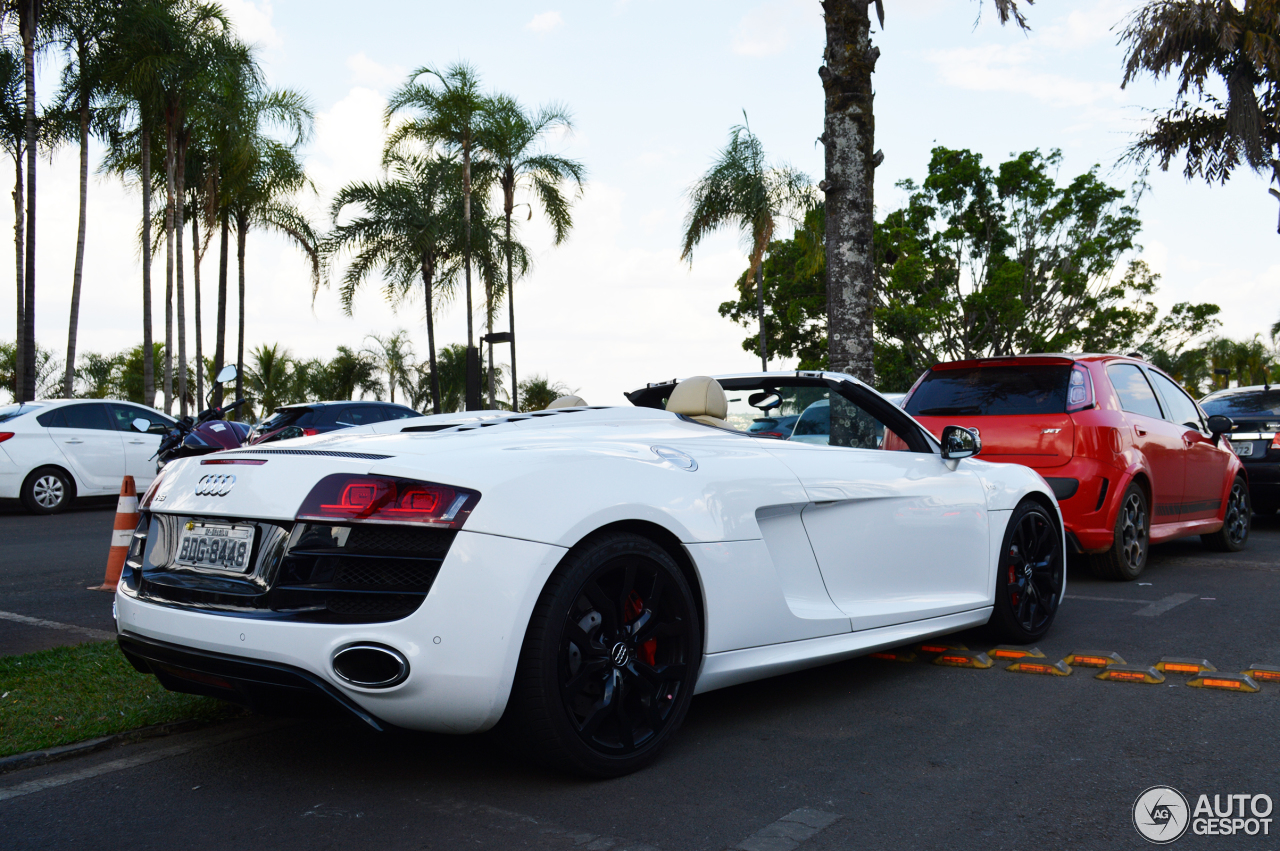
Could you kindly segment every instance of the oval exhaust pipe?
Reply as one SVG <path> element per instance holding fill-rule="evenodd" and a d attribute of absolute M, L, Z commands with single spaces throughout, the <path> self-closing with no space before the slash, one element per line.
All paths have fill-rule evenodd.
<path fill-rule="evenodd" d="M 332 664 L 335 674 L 346 683 L 360 688 L 375 689 L 390 688 L 403 682 L 409 676 L 409 663 L 403 654 L 387 646 L 371 643 L 355 643 L 341 648 L 333 655 Z"/>

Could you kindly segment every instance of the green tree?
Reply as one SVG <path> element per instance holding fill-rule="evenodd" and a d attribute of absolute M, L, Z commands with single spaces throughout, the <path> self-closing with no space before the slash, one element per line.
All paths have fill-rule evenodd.
<path fill-rule="evenodd" d="M 24 283 L 25 261 L 24 237 L 25 187 L 23 166 L 25 154 L 26 133 L 23 60 L 20 52 L 0 44 L 0 142 L 13 161 L 15 180 L 12 196 L 14 204 L 14 223 L 16 302 L 16 342 L 14 346 L 15 368 L 14 399 L 22 395 L 18 389 L 22 377 L 25 333 L 25 288 Z"/>
<path fill-rule="evenodd" d="M 76 370 L 76 376 L 81 388 L 75 395 L 81 398 L 103 399 L 119 396 L 118 389 L 124 358 L 119 355 L 105 355 L 93 352 L 83 352 Z"/>
<path fill-rule="evenodd" d="M 884 158 L 874 145 L 873 83 L 871 78 L 881 50 L 872 45 L 868 0 L 822 0 L 826 33 L 824 64 L 818 71 L 825 94 L 825 126 L 820 138 L 825 150 L 825 177 L 818 188 L 824 192 L 827 211 L 825 240 L 830 250 L 826 273 L 826 289 L 828 294 L 829 356 L 830 367 L 875 385 L 873 316 L 875 312 L 877 270 L 873 248 L 874 222 L 874 170 Z M 1023 30 L 1029 29 L 1016 0 L 992 0 L 1001 24 L 1012 20 Z M 883 0 L 873 0 L 881 29 L 885 28 Z"/>
<path fill-rule="evenodd" d="M 767 163 L 763 146 L 745 123 L 731 128 L 729 142 L 717 155 L 711 167 L 688 191 L 690 209 L 685 219 L 681 259 L 692 263 L 693 248 L 707 236 L 724 227 L 738 227 L 749 247 L 748 277 L 755 277 L 759 328 L 759 352 L 762 370 L 769 369 L 762 269 L 763 254 L 772 239 L 779 217 L 801 218 L 813 202 L 809 178 L 786 165 L 772 166 Z"/>
<path fill-rule="evenodd" d="M 258 409 L 259 416 L 265 418 L 282 405 L 292 401 L 293 388 L 296 378 L 293 361 L 288 350 L 277 344 L 269 345 L 263 344 L 252 350 L 246 378 L 251 407 Z"/>
<path fill-rule="evenodd" d="M 520 389 L 521 398 L 525 399 L 525 409 L 530 411 L 546 409 L 555 399 L 576 392 L 561 382 L 553 382 L 547 376 L 535 374 L 521 384 Z"/>
<path fill-rule="evenodd" d="M 385 112 L 385 122 L 389 127 L 398 114 L 406 111 L 410 116 L 394 127 L 386 143 L 384 159 L 388 160 L 408 142 L 418 141 L 430 147 L 441 146 L 446 153 L 460 156 L 462 168 L 463 227 L 463 264 L 467 319 L 467 351 L 474 350 L 473 307 L 471 273 L 472 255 L 472 173 L 473 157 L 484 152 L 477 137 L 490 102 L 481 92 L 479 76 L 473 67 L 465 63 L 456 63 L 444 71 L 428 66 L 415 70 L 404 85 L 392 94 Z M 468 387 L 468 405 L 478 393 L 479 387 Z"/>
<path fill-rule="evenodd" d="M 412 394 L 416 383 L 414 376 L 414 354 L 407 332 L 402 329 L 385 335 L 370 334 L 365 339 L 373 342 L 366 345 L 364 352 L 377 366 L 386 378 L 385 386 L 389 394 L 389 402 L 395 403 L 396 391 L 399 387 L 405 394 Z"/>
<path fill-rule="evenodd" d="M 519 410 L 514 312 L 513 238 L 512 229 L 517 189 L 525 189 L 537 200 L 553 229 L 554 245 L 565 242 L 572 227 L 571 200 L 565 196 L 562 186 L 568 182 L 575 185 L 575 197 L 581 197 L 586 171 L 584 165 L 578 161 L 547 153 L 544 146 L 548 133 L 572 130 L 572 120 L 566 108 L 553 104 L 530 113 L 514 98 L 504 95 L 493 96 L 482 118 L 482 143 L 498 172 L 498 182 L 502 192 L 505 251 L 505 287 L 511 340 L 511 404 L 513 410 Z M 491 343 L 488 348 L 490 408 L 495 403 L 493 351 Z M 488 332 L 492 335 L 492 307 L 490 307 Z M 533 204 L 529 202 L 529 219 L 533 213 Z"/>
<path fill-rule="evenodd" d="M 1155 160 L 1164 171 L 1178 155 L 1185 155 L 1184 176 L 1224 184 L 1241 166 L 1262 174 L 1269 171 L 1272 183 L 1280 180 L 1280 0 L 1151 0 L 1131 15 L 1120 37 L 1127 50 L 1122 86 L 1147 75 L 1157 79 L 1176 77 L 1178 83 L 1172 107 L 1155 113 L 1149 127 L 1141 132 L 1128 151 L 1128 157 L 1144 164 Z M 1271 187 L 1270 193 L 1280 200 L 1280 191 Z"/>

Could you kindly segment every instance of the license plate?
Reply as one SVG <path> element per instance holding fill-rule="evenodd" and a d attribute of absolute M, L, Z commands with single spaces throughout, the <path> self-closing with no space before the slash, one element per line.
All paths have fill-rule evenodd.
<path fill-rule="evenodd" d="M 248 572 L 255 528 L 249 525 L 218 524 L 189 521 L 183 528 L 179 541 L 178 553 L 175 563 L 181 566 L 237 572 Z"/>
<path fill-rule="evenodd" d="M 1239 443 L 1233 443 L 1232 446 L 1238 456 L 1253 456 L 1253 443 L 1249 441 L 1243 441 Z"/>

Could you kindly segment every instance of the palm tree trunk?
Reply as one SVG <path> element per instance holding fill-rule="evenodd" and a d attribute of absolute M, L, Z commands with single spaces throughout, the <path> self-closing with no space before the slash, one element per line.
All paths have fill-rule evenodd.
<path fill-rule="evenodd" d="M 23 398 L 23 387 L 25 355 L 25 313 L 24 260 L 25 256 L 24 237 L 24 223 L 25 201 L 23 173 L 22 167 L 23 161 L 22 145 L 20 142 L 14 154 L 15 172 L 15 187 L 13 191 L 15 214 L 14 232 L 15 236 L 16 296 L 16 330 L 14 384 L 13 388 L 14 400 L 20 402 Z"/>
<path fill-rule="evenodd" d="M 822 138 L 825 149 L 825 179 L 819 186 L 826 194 L 826 261 L 829 344 L 829 367 L 874 385 L 873 334 L 874 280 L 872 238 L 874 223 L 873 180 L 875 167 L 872 74 L 880 51 L 871 45 L 869 9 L 866 0 L 823 0 L 827 41 L 826 64 L 818 70 L 825 90 L 825 123 Z"/>
<path fill-rule="evenodd" d="M 200 276 L 200 266 L 203 254 L 199 239 L 199 215 L 195 214 L 191 219 L 193 264 L 193 291 L 195 334 L 195 368 L 196 386 L 195 409 L 200 410 L 204 403 L 204 370 L 202 344 L 202 326 Z"/>
<path fill-rule="evenodd" d="M 154 355 L 152 325 L 151 292 L 151 171 L 150 129 L 144 124 L 141 131 L 141 157 L 143 216 L 143 235 L 142 240 L 143 270 L 143 405 L 154 406 L 155 394 Z"/>
<path fill-rule="evenodd" d="M 243 398 L 244 366 L 245 308 L 245 251 L 248 228 L 247 216 L 240 212 L 237 216 L 237 252 L 238 274 L 238 341 L 236 391 L 236 399 Z M 233 418 L 238 420 L 240 415 L 239 410 L 234 413 Z"/>
<path fill-rule="evenodd" d="M 505 252 L 507 279 L 507 296 L 509 312 L 509 330 L 511 334 L 511 410 L 515 412 L 519 411 L 517 385 L 516 360 L 516 347 L 514 325 L 514 301 L 513 272 L 511 250 L 511 239 L 512 209 L 511 200 L 507 199 L 505 206 L 505 235 L 506 239 Z"/>
<path fill-rule="evenodd" d="M 165 218 L 166 264 L 165 337 L 163 392 L 165 414 L 172 414 L 173 388 L 174 314 L 174 231 L 175 183 L 175 124 L 171 109 L 166 109 L 166 137 L 165 160 L 166 199 Z"/>
<path fill-rule="evenodd" d="M 495 408 L 494 366 L 493 359 L 493 345 L 491 341 L 487 343 L 488 367 L 487 381 L 488 399 L 488 406 L 491 410 Z M 492 282 L 486 278 L 485 286 L 486 292 L 486 311 L 487 335 L 491 337 L 493 333 L 493 289 Z"/>
<path fill-rule="evenodd" d="M 467 327 L 467 355 L 466 388 L 464 409 L 471 411 L 474 397 L 478 396 L 479 387 L 472 388 L 471 358 L 474 345 L 472 290 L 471 273 L 471 192 L 470 147 L 464 144 L 463 151 L 464 219 L 464 270 L 466 297 Z"/>
<path fill-rule="evenodd" d="M 762 371 L 768 371 L 768 354 L 766 336 L 763 273 L 763 257 L 756 267 L 756 281 L 759 330 L 759 343 Z"/>
<path fill-rule="evenodd" d="M 73 396 L 79 307 L 81 292 L 87 220 L 87 187 L 89 163 L 89 93 L 87 88 L 82 88 L 80 100 L 80 155 L 79 214 L 76 250 L 70 310 L 67 353 L 64 377 L 64 395 L 69 398 Z M 85 53 L 82 47 L 80 55 Z"/>
<path fill-rule="evenodd" d="M 432 283 L 433 270 L 430 263 L 424 261 L 421 266 L 424 288 L 424 297 L 428 338 L 430 374 L 430 387 L 433 414 L 441 414 L 441 405 L 433 322 Z"/>
<path fill-rule="evenodd" d="M 175 256 L 176 260 L 175 277 L 177 305 L 178 375 L 177 384 L 180 416 L 186 416 L 188 412 L 187 363 L 183 261 L 183 233 L 184 225 L 182 200 L 185 196 L 185 159 L 186 147 L 185 140 L 179 137 L 175 156 L 175 195 L 174 216 Z"/>
<path fill-rule="evenodd" d="M 227 288 L 229 243 L 229 213 L 222 210 L 220 225 L 220 253 L 218 287 L 218 297 L 214 376 L 220 372 L 224 364 L 225 354 Z M 214 401 L 215 405 L 221 403 L 222 394 L 220 391 Z"/>
<path fill-rule="evenodd" d="M 36 0 L 21 0 L 20 15 L 24 57 L 25 97 L 25 138 L 27 162 L 26 199 L 26 225 L 24 237 L 25 258 L 24 289 L 24 321 L 23 401 L 34 400 L 36 390 L 36 358 L 35 325 L 36 203 L 36 162 L 37 158 L 35 76 L 34 58 L 36 30 L 39 6 Z"/>

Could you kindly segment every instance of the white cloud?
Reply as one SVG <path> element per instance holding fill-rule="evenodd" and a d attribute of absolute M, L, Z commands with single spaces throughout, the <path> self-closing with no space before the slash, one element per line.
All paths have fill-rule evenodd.
<path fill-rule="evenodd" d="M 526 24 L 526 28 L 534 32 L 542 34 L 548 33 L 558 28 L 564 24 L 560 11 L 548 11 L 536 15 Z"/>
<path fill-rule="evenodd" d="M 278 49 L 283 45 L 283 41 L 273 25 L 273 9 L 269 0 L 258 3 L 253 0 L 222 0 L 222 6 L 235 26 L 237 34 L 244 42 L 258 45 L 266 49 Z"/>
<path fill-rule="evenodd" d="M 1086 106 L 1104 102 L 1121 103 L 1128 99 L 1114 80 L 1096 81 L 1036 70 L 1039 51 L 1032 45 L 1012 46 L 989 44 L 977 47 L 934 50 L 928 56 L 937 67 L 942 80 L 947 84 L 968 90 L 1009 92 L 1020 94 L 1061 106 Z"/>
<path fill-rule="evenodd" d="M 407 69 L 399 65 L 385 65 L 370 58 L 362 51 L 348 57 L 345 63 L 347 68 L 352 72 L 352 82 L 358 86 L 365 86 L 380 90 L 396 86 L 404 81 L 408 73 Z"/>
<path fill-rule="evenodd" d="M 751 9 L 742 17 L 735 28 L 732 41 L 732 49 L 735 54 L 753 57 L 763 57 L 776 55 L 785 51 L 795 42 L 797 31 L 807 25 L 816 25 L 820 20 L 811 3 L 794 0 L 770 0 Z"/>

